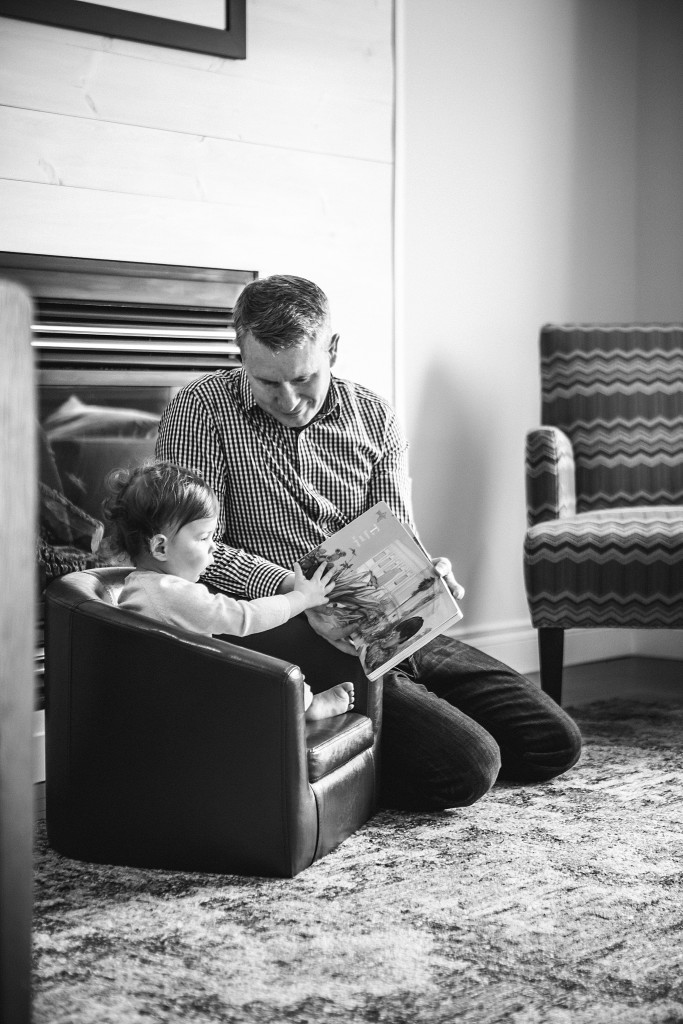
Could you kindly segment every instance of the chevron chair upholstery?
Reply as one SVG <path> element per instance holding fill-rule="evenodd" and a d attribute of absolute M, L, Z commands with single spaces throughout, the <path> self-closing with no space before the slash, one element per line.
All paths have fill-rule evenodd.
<path fill-rule="evenodd" d="M 683 325 L 547 325 L 541 329 L 540 346 L 543 426 L 526 434 L 527 530 L 524 543 L 525 586 L 533 625 L 538 629 L 542 687 L 559 703 L 561 699 L 564 629 L 578 627 L 683 628 Z"/>

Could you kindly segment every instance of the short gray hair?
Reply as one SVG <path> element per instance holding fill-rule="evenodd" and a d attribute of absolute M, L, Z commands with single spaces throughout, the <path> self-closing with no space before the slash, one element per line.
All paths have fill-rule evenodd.
<path fill-rule="evenodd" d="M 273 275 L 249 283 L 240 294 L 235 304 L 233 317 L 238 343 L 240 347 L 249 332 L 260 343 L 274 349 L 296 347 L 307 341 L 315 341 L 330 322 L 329 303 L 326 295 L 316 284 L 307 279 L 288 275 Z"/>

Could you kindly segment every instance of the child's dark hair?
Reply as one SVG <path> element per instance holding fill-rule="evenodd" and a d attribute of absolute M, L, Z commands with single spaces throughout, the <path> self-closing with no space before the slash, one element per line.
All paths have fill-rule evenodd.
<path fill-rule="evenodd" d="M 169 462 L 153 462 L 134 469 L 120 469 L 112 471 L 107 477 L 106 484 L 110 496 L 103 501 L 103 515 L 108 528 L 108 544 L 113 551 L 127 555 L 135 562 L 147 548 L 152 536 L 169 529 L 174 533 L 190 522 L 217 515 L 218 503 L 214 492 L 199 474 Z"/>

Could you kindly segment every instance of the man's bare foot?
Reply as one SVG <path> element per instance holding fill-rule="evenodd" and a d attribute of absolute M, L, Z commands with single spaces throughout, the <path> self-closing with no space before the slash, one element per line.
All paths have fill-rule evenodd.
<path fill-rule="evenodd" d="M 353 682 L 345 681 L 321 693 L 314 695 L 312 701 L 307 710 L 305 716 L 308 721 L 318 720 L 339 715 L 353 709 L 354 703 L 354 691 Z"/>

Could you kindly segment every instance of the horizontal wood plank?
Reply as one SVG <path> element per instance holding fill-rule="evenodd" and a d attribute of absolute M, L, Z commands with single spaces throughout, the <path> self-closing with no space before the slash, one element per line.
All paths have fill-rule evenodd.
<path fill-rule="evenodd" d="M 325 0 L 315 4 L 302 0 L 283 9 L 275 0 L 253 6 L 258 13 L 250 22 L 250 60 L 239 62 L 206 57 L 203 64 L 167 63 L 164 48 L 145 47 L 129 53 L 112 50 L 102 37 L 0 18 L 0 101 L 6 105 L 82 117 L 97 121 L 153 127 L 164 130 L 388 162 L 392 160 L 393 75 L 389 2 L 342 5 Z"/>
<path fill-rule="evenodd" d="M 249 7 L 247 61 L 235 61 L 10 19 L 0 19 L 0 190 L 3 248 L 23 252 L 250 269 L 301 274 L 317 280 L 331 295 L 336 328 L 343 336 L 337 371 L 358 378 L 390 397 L 392 388 L 393 74 L 392 0 L 260 0 Z"/>
<path fill-rule="evenodd" d="M 248 5 L 248 61 L 255 70 L 269 68 L 268 75 L 301 75 L 302 65 L 309 65 L 312 73 L 331 79 L 333 88 L 388 98 L 392 92 L 393 32 L 393 0 L 297 0 L 252 0 Z M 13 19 L 0 17 L 0 26 L 2 37 L 28 40 L 32 43 L 54 44 L 107 52 L 207 71 L 223 70 L 227 73 L 243 74 L 244 62 L 235 62 L 214 56 Z"/>
<path fill-rule="evenodd" d="M 364 165 L 375 170 L 375 181 L 365 178 L 359 188 L 331 195 L 325 215 L 300 221 L 275 191 L 266 201 L 248 208 L 238 200 L 222 204 L 124 194 L 0 179 L 0 220 L 3 225 L 3 247 L 10 251 L 233 268 L 253 268 L 262 275 L 275 272 L 300 274 L 317 281 L 330 295 L 336 329 L 343 333 L 338 372 L 358 379 L 390 397 L 392 389 L 392 307 L 390 170 L 380 165 Z M 349 217 L 340 215 L 345 207 Z"/>
<path fill-rule="evenodd" d="M 368 206 L 364 194 L 373 195 L 378 188 L 391 187 L 391 170 L 386 164 L 280 148 L 100 122 L 11 107 L 0 107 L 0 177 L 48 184 L 232 205 L 237 202 L 248 209 L 271 205 L 279 220 L 288 219 L 292 230 L 301 217 L 304 223 L 324 217 L 340 218 L 329 226 L 336 232 L 345 222 L 363 217 L 362 208 Z"/>

